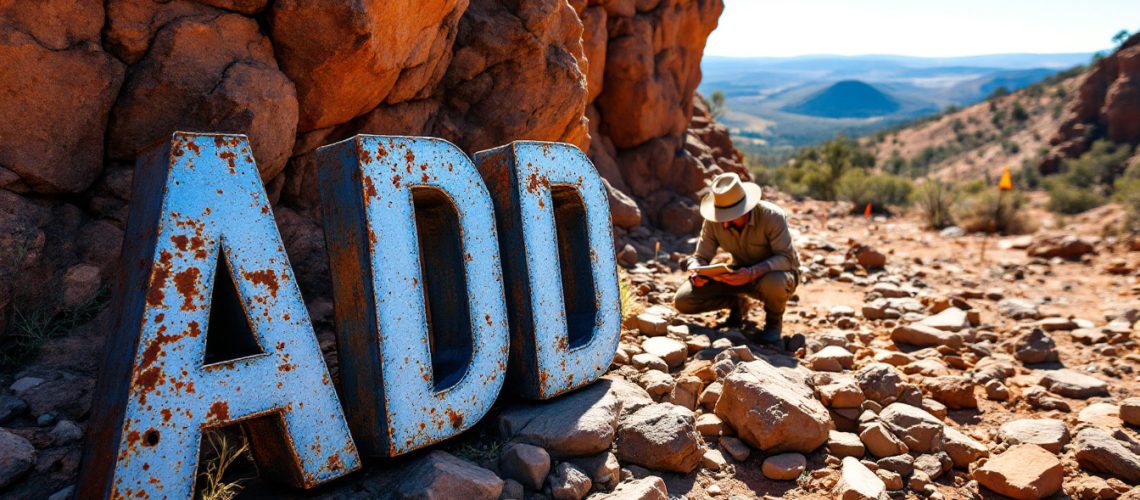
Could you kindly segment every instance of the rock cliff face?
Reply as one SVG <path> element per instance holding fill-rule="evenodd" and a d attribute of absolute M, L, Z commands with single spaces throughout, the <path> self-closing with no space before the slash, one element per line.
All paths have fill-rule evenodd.
<path fill-rule="evenodd" d="M 1057 132 L 1049 141 L 1051 149 L 1038 168 L 1045 174 L 1056 172 L 1064 159 L 1076 157 L 1088 150 L 1093 140 L 1104 137 L 1115 142 L 1136 144 L 1140 143 L 1140 33 L 1125 41 L 1115 53 L 1099 60 L 1083 77 L 1078 90 L 1078 96 L 1066 108 L 1064 119 Z"/>
<path fill-rule="evenodd" d="M 319 217 L 314 149 L 359 133 L 438 136 L 449 140 L 469 153 L 522 139 L 569 142 L 587 151 L 611 188 L 611 207 L 620 236 L 642 224 L 685 235 L 698 227 L 694 204 L 710 176 L 728 170 L 747 174 L 725 131 L 694 98 L 703 46 L 724 7 L 721 0 L 274 0 L 0 0 L 0 58 L 8 69 L 0 78 L 0 213 L 0 332 L 13 308 L 58 308 L 60 295 L 79 305 L 110 283 L 121 240 L 135 158 L 141 150 L 179 130 L 240 132 L 250 136 L 258 165 L 307 297 L 325 294 L 327 277 Z"/>

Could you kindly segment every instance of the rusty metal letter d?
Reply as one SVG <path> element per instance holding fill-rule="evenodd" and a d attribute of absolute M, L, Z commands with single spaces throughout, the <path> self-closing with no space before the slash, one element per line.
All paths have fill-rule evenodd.
<path fill-rule="evenodd" d="M 171 142 L 140 157 L 135 172 L 130 219 L 125 233 L 121 277 L 112 310 L 118 315 L 100 374 L 79 481 L 78 498 L 192 498 L 203 428 L 241 422 L 262 475 L 304 489 L 344 475 L 361 465 L 286 254 L 246 136 L 177 132 Z M 244 352 L 219 356 L 207 341 L 224 345 L 246 344 Z M 209 323 L 220 314 L 233 314 L 214 328 Z"/>
<path fill-rule="evenodd" d="M 612 229 L 606 190 L 596 169 L 581 151 L 569 144 L 521 141 L 476 154 L 476 163 L 493 194 L 507 282 L 511 332 L 510 387 L 528 397 L 546 399 L 592 382 L 603 374 L 613 359 L 620 332 L 620 303 Z"/>
<path fill-rule="evenodd" d="M 342 394 L 350 425 L 363 450 L 370 455 L 395 456 L 455 435 L 478 421 L 493 404 L 505 379 L 509 337 L 493 207 L 488 191 L 471 160 L 458 147 L 439 139 L 361 135 L 318 149 L 320 184 L 326 239 L 333 281 Z"/>

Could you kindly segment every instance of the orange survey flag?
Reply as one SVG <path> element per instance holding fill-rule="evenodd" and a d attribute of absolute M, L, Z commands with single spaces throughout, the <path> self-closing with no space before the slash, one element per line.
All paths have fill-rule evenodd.
<path fill-rule="evenodd" d="M 1009 191 L 1013 189 L 1013 185 L 1009 168 L 1008 166 L 1003 169 L 1003 173 L 998 186 L 1000 191 Z"/>
<path fill-rule="evenodd" d="M 871 203 L 868 203 L 865 208 L 864 212 L 864 216 L 869 219 L 871 217 L 872 211 L 872 207 Z"/>

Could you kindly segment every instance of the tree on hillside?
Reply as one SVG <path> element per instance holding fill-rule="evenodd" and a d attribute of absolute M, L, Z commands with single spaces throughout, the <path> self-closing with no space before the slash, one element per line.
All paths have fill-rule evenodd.
<path fill-rule="evenodd" d="M 1112 43 L 1118 47 L 1122 45 L 1130 36 L 1130 32 L 1126 29 L 1122 29 L 1112 37 Z"/>
<path fill-rule="evenodd" d="M 725 97 L 722 91 L 713 91 L 711 96 L 711 100 L 709 104 L 709 109 L 712 116 L 717 119 L 722 117 L 726 110 Z"/>

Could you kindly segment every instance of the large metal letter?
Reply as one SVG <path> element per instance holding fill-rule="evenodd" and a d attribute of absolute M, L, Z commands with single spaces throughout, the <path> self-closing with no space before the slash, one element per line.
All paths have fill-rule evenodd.
<path fill-rule="evenodd" d="M 118 314 L 113 336 L 108 340 L 79 480 L 78 498 L 192 497 L 203 428 L 241 422 L 262 475 L 305 489 L 343 475 L 361 465 L 290 266 L 245 136 L 175 133 L 172 141 L 138 160 L 123 254 L 123 271 L 113 309 Z M 241 331 L 249 332 L 253 353 L 237 359 L 208 360 L 207 340 L 230 344 Z M 231 292 L 236 322 L 210 325 L 224 305 L 213 301 L 215 282 Z"/>
<path fill-rule="evenodd" d="M 321 195 L 334 289 L 342 390 L 351 427 L 368 454 L 395 456 L 452 436 L 476 423 L 493 404 L 505 379 L 509 337 L 492 201 L 474 165 L 464 153 L 445 140 L 362 135 L 319 149 Z"/>
<path fill-rule="evenodd" d="M 616 350 L 620 332 L 620 304 L 611 221 L 606 190 L 595 168 L 581 151 L 568 144 L 523 141 L 475 154 L 477 165 L 493 193 L 498 226 L 502 234 L 501 245 L 508 288 L 508 306 L 511 322 L 510 385 L 527 397 L 546 399 L 592 382 L 608 369 Z"/>

